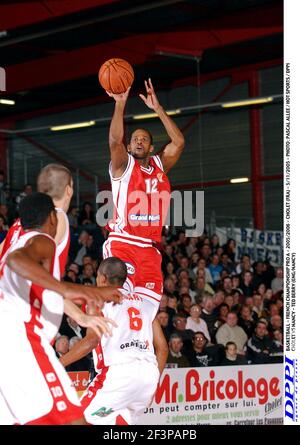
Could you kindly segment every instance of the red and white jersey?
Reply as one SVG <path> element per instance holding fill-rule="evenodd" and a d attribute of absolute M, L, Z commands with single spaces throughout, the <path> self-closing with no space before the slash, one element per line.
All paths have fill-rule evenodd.
<path fill-rule="evenodd" d="M 12 245 L 18 240 L 21 235 L 25 233 L 21 225 L 20 219 L 17 219 L 11 227 L 10 227 L 8 232 L 3 242 L 3 247 L 0 256 L 0 261 L 4 256 L 5 254 Z"/>
<path fill-rule="evenodd" d="M 69 223 L 68 218 L 65 212 L 60 208 L 56 208 L 56 211 L 63 214 L 65 221 L 65 225 L 66 229 L 63 238 L 57 247 L 57 254 L 59 257 L 60 273 L 60 277 L 64 276 L 65 271 L 65 267 L 67 262 L 68 254 L 70 243 L 70 234 Z M 0 261 L 4 256 L 8 250 L 19 238 L 19 237 L 25 233 L 21 225 L 20 219 L 17 219 L 13 225 L 10 228 L 5 238 L 3 248 L 0 257 Z"/>
<path fill-rule="evenodd" d="M 36 231 L 31 231 L 23 234 L 19 238 L 10 248 L 0 262 L 0 312 L 7 314 L 7 318 L 12 317 L 22 323 L 26 323 L 28 327 L 46 337 L 49 342 L 53 340 L 60 326 L 64 309 L 64 302 L 62 296 L 54 292 L 45 289 L 20 276 L 5 264 L 6 259 L 9 254 L 17 249 L 24 247 L 28 240 L 36 236 L 45 236 L 51 239 L 55 244 L 55 242 L 49 235 Z M 56 250 L 51 267 L 50 273 L 55 279 L 60 279 L 59 259 Z"/>
<path fill-rule="evenodd" d="M 164 172 L 160 157 L 157 155 L 150 158 L 149 166 L 146 168 L 140 165 L 132 155 L 128 154 L 128 163 L 126 169 L 121 177 L 115 179 L 112 175 L 111 164 L 109 170 L 111 179 L 113 198 L 115 209 L 114 221 L 109 223 L 109 229 L 113 232 L 151 240 L 160 243 L 162 230 L 168 211 L 170 199 L 170 184 L 167 176 Z"/>
<path fill-rule="evenodd" d="M 101 340 L 97 348 L 93 350 L 94 365 L 96 372 L 100 372 L 103 367 L 125 363 L 129 363 L 136 360 L 146 360 L 157 364 L 153 346 L 153 334 L 152 323 L 157 313 L 157 309 L 152 303 L 135 293 L 126 292 L 124 289 L 120 289 L 124 298 L 122 304 L 105 303 L 103 311 L 103 315 L 112 319 L 118 324 L 117 328 L 113 327 L 113 335 L 108 337 L 102 336 Z"/>

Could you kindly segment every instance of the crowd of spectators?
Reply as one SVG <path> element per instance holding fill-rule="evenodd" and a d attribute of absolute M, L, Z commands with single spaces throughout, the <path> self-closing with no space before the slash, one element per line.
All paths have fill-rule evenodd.
<path fill-rule="evenodd" d="M 222 246 L 217 235 L 186 238 L 184 231 L 174 233 L 165 229 L 162 238 L 162 242 L 156 247 L 161 251 L 164 282 L 163 294 L 157 316 L 169 346 L 169 354 L 166 367 L 182 367 L 225 366 L 235 364 L 248 364 L 277 363 L 283 361 L 283 267 L 274 268 L 268 260 L 252 262 L 248 254 L 236 259 L 236 242 L 231 238 Z M 90 202 L 85 202 L 80 209 L 74 206 L 70 208 L 68 215 L 71 232 L 71 241 L 68 264 L 65 273 L 64 280 L 85 285 L 95 285 L 98 266 L 102 259 L 102 245 L 108 235 L 106 229 L 97 227 L 93 207 Z M 4 239 L 9 226 L 17 215 L 17 208 L 22 198 L 32 192 L 31 184 L 26 184 L 23 190 L 14 200 L 14 215 L 10 216 L 9 196 L 3 174 L 0 170 L 0 243 Z M 74 328 L 74 321 L 64 318 L 55 347 L 58 355 L 67 352 L 77 339 L 83 338 L 84 332 L 78 326 Z M 85 361 L 75 364 L 75 369 L 90 368 L 90 357 Z"/>

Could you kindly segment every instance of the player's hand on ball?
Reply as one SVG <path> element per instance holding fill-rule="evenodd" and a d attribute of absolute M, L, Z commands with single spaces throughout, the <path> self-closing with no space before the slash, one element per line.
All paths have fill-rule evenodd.
<path fill-rule="evenodd" d="M 128 88 L 125 93 L 115 94 L 108 91 L 105 92 L 117 102 L 126 102 L 128 98 L 129 92 L 131 88 L 132 87 L 128 87 Z"/>

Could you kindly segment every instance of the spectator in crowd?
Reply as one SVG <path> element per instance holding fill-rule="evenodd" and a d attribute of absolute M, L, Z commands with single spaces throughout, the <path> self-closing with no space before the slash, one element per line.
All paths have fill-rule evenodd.
<path fill-rule="evenodd" d="M 218 235 L 214 234 L 213 234 L 211 238 L 210 243 L 211 249 L 213 254 L 217 253 L 217 251 L 220 246 L 219 238 Z"/>
<path fill-rule="evenodd" d="M 273 339 L 275 343 L 278 348 L 282 348 L 283 350 L 283 334 L 282 330 L 278 329 L 275 329 L 273 333 Z"/>
<path fill-rule="evenodd" d="M 205 283 L 205 279 L 203 277 L 199 276 L 198 277 L 196 281 L 196 289 L 195 302 L 197 302 L 201 301 L 201 300 L 205 294 L 209 294 L 209 295 L 213 296 L 215 293 L 211 286 L 207 283 Z"/>
<path fill-rule="evenodd" d="M 8 225 L 7 227 L 6 222 L 4 217 L 1 213 L 0 216 L 0 245 L 6 236 L 8 229 Z"/>
<path fill-rule="evenodd" d="M 225 351 L 226 357 L 222 360 L 221 365 L 222 366 L 243 365 L 247 365 L 247 361 L 245 357 L 237 353 L 237 345 L 233 342 L 227 342 L 225 347 Z"/>
<path fill-rule="evenodd" d="M 187 352 L 187 357 L 189 361 L 191 367 L 200 367 L 215 366 L 219 365 L 224 353 L 223 347 L 219 345 L 214 345 L 208 346 L 208 340 L 202 332 L 195 332 L 193 338 L 192 342 L 193 346 L 191 350 Z"/>
<path fill-rule="evenodd" d="M 71 229 L 75 232 L 77 231 L 78 227 L 78 218 L 79 210 L 77 206 L 71 206 L 68 213 L 68 218 L 70 226 Z"/>
<path fill-rule="evenodd" d="M 87 356 L 69 365 L 65 368 L 67 372 L 89 371 L 90 371 L 92 367 L 92 356 L 93 355 L 89 354 Z M 74 336 L 69 339 L 69 352 L 73 348 L 76 343 L 80 341 L 80 339 L 78 336 Z"/>
<path fill-rule="evenodd" d="M 200 255 L 203 260 L 204 258 L 205 263 L 208 264 L 209 258 L 211 254 L 211 249 L 209 245 L 210 244 L 205 244 L 201 247 L 200 251 Z"/>
<path fill-rule="evenodd" d="M 271 284 L 271 288 L 274 295 L 275 294 L 280 291 L 283 290 L 283 269 L 282 267 L 278 267 L 276 270 L 276 277 L 272 280 Z"/>
<path fill-rule="evenodd" d="M 180 267 L 179 268 L 177 271 L 177 276 L 179 277 L 181 272 L 184 271 L 186 272 L 188 278 L 192 280 L 196 279 L 195 278 L 195 275 L 193 271 L 189 268 L 189 259 L 186 257 L 182 257 L 179 262 Z"/>
<path fill-rule="evenodd" d="M 231 294 L 232 289 L 233 289 L 232 285 L 232 281 L 230 277 L 226 276 L 228 277 L 223 278 L 222 281 L 222 287 L 225 293 L 225 295 L 227 295 Z"/>
<path fill-rule="evenodd" d="M 55 344 L 55 349 L 56 355 L 58 358 L 65 354 L 69 351 L 69 340 L 68 336 L 64 335 L 61 335 L 56 339 Z"/>
<path fill-rule="evenodd" d="M 187 323 L 187 318 L 185 315 L 177 313 L 173 318 L 173 327 L 172 334 L 174 333 L 180 335 L 183 341 L 184 351 L 184 353 L 190 349 L 191 349 L 192 344 L 193 332 L 191 329 L 187 329 L 186 327 Z"/>
<path fill-rule="evenodd" d="M 236 243 L 234 239 L 228 239 L 228 240 L 224 246 L 223 247 L 223 252 L 227 254 L 228 258 L 232 261 L 233 264 L 235 262 L 236 248 Z"/>
<path fill-rule="evenodd" d="M 244 331 L 247 335 L 248 339 L 251 338 L 254 332 L 256 323 L 255 322 L 252 316 L 251 310 L 249 306 L 245 305 L 243 305 L 241 309 L 239 317 L 238 324 Z"/>
<path fill-rule="evenodd" d="M 177 245 L 177 251 L 180 252 L 185 258 L 187 255 L 186 247 L 187 245 L 187 241 L 185 233 L 182 231 L 181 230 L 178 234 Z"/>
<path fill-rule="evenodd" d="M 222 267 L 219 263 L 219 256 L 215 254 L 212 257 L 211 262 L 208 268 L 211 274 L 213 281 L 214 286 L 217 282 L 221 280 L 221 277 Z"/>
<path fill-rule="evenodd" d="M 164 311 L 162 312 L 167 312 L 169 316 L 169 329 L 172 330 L 173 328 L 173 319 L 176 313 L 176 310 L 168 305 L 169 299 L 169 298 L 166 294 L 162 294 L 161 300 L 159 306 L 159 312 Z"/>
<path fill-rule="evenodd" d="M 238 275 L 243 274 L 248 271 L 253 272 L 253 269 L 251 265 L 250 257 L 248 254 L 244 254 L 241 259 L 240 265 L 239 263 L 236 268 L 236 272 Z"/>
<path fill-rule="evenodd" d="M 264 264 L 262 261 L 258 261 L 253 264 L 254 273 L 253 271 L 253 285 L 254 289 L 258 289 L 259 286 L 263 283 L 264 283 Z"/>
<path fill-rule="evenodd" d="M 68 339 L 72 338 L 75 335 L 81 339 L 85 336 L 86 332 L 86 328 L 84 328 L 78 325 L 77 322 L 70 317 L 64 314 L 63 317 L 61 325 L 59 330 L 59 334 L 62 336 L 67 336 Z"/>
<path fill-rule="evenodd" d="M 267 314 L 264 308 L 263 300 L 261 295 L 257 293 L 256 292 L 253 296 L 253 312 L 254 310 L 257 314 L 258 319 L 259 318 L 263 317 L 267 317 Z"/>
<path fill-rule="evenodd" d="M 195 332 L 202 332 L 208 340 L 210 343 L 210 334 L 209 334 L 206 322 L 201 318 L 200 318 L 202 310 L 201 311 L 201 306 L 197 304 L 193 304 L 191 307 L 190 311 L 190 315 L 187 319 L 186 329 L 190 329 Z"/>
<path fill-rule="evenodd" d="M 22 192 L 16 197 L 15 201 L 16 201 L 17 208 L 18 210 L 21 201 L 27 196 L 31 195 L 33 191 L 32 186 L 31 184 L 26 184 L 24 187 Z"/>
<path fill-rule="evenodd" d="M 248 356 L 252 363 L 257 364 L 279 363 L 283 363 L 283 348 L 279 346 L 269 337 L 266 322 L 259 320 L 256 326 L 255 331 L 252 337 L 248 340 L 247 344 L 248 352 Z"/>
<path fill-rule="evenodd" d="M 166 367 L 168 368 L 172 367 L 173 368 L 181 368 L 188 367 L 191 365 L 190 364 L 186 356 L 182 353 L 183 345 L 183 341 L 182 337 L 178 334 L 177 333 L 173 333 L 170 337 L 169 342 L 169 353 L 167 359 Z"/>
<path fill-rule="evenodd" d="M 243 295 L 248 296 L 252 296 L 254 292 L 254 287 L 252 283 L 253 279 L 253 276 L 251 272 L 249 271 L 244 271 L 242 275 L 242 282 L 240 286 L 241 292 L 242 290 Z"/>
<path fill-rule="evenodd" d="M 190 311 L 192 304 L 191 296 L 187 293 L 186 293 L 182 295 L 181 296 L 181 303 L 178 304 L 178 313 L 184 314 L 185 316 L 189 317 L 190 315 Z"/>
<path fill-rule="evenodd" d="M 167 342 L 169 341 L 170 337 L 169 319 L 169 314 L 165 311 L 159 311 L 156 317 L 162 329 L 162 330 Z"/>
<path fill-rule="evenodd" d="M 209 284 L 213 284 L 213 280 L 209 269 L 206 267 L 206 263 L 205 259 L 201 258 L 200 258 L 198 262 L 197 268 L 196 266 L 193 270 L 193 271 L 196 276 L 197 277 L 201 276 L 205 278 L 205 282 Z M 204 275 L 199 273 L 202 271 L 204 272 Z"/>
<path fill-rule="evenodd" d="M 231 275 L 235 269 L 235 263 L 231 261 L 228 255 L 228 254 L 223 252 L 220 257 L 221 259 L 220 265 L 222 266 L 223 270 L 225 270 L 227 271 L 229 275 Z"/>
<path fill-rule="evenodd" d="M 270 319 L 269 330 L 271 334 L 275 334 L 273 333 L 277 330 L 282 330 L 283 326 L 283 321 L 280 315 L 279 314 L 277 315 L 273 315 Z"/>
<path fill-rule="evenodd" d="M 80 277 L 81 283 L 83 283 L 83 280 L 88 279 L 90 280 L 92 285 L 96 285 L 96 279 L 94 275 L 94 270 L 92 264 L 88 263 L 83 266 L 83 272 L 81 276 Z"/>
<path fill-rule="evenodd" d="M 236 312 L 229 312 L 227 316 L 226 323 L 221 326 L 216 333 L 216 337 L 217 343 L 222 344 L 226 347 L 227 342 L 234 342 L 237 346 L 237 350 L 239 355 L 245 355 L 245 345 L 248 339 L 246 334 L 244 330 L 238 325 L 238 318 Z"/>
<path fill-rule="evenodd" d="M 218 317 L 216 322 L 215 323 L 215 330 L 219 329 L 219 327 L 226 323 L 227 319 L 227 316 L 230 310 L 228 305 L 226 303 L 222 303 L 218 308 L 216 308 L 218 312 Z"/>
<path fill-rule="evenodd" d="M 214 295 L 213 296 L 213 301 L 215 308 L 214 310 L 217 315 L 219 315 L 219 306 L 224 303 L 225 299 L 225 293 L 222 289 L 218 289 Z"/>
<path fill-rule="evenodd" d="M 237 275 L 232 275 L 232 288 L 234 289 L 238 289 L 242 294 L 242 290 L 240 288 L 241 281 L 239 276 Z"/>
<path fill-rule="evenodd" d="M 174 313 L 172 310 L 172 316 L 179 311 L 178 310 L 177 308 L 178 302 L 176 295 L 169 295 L 168 298 L 167 307 L 174 310 Z"/>
<path fill-rule="evenodd" d="M 78 220 L 78 224 L 81 226 L 86 226 L 86 225 L 90 226 L 94 226 L 96 221 L 95 218 L 95 216 L 91 203 L 86 201 L 83 205 L 81 210 L 79 214 Z"/>
<path fill-rule="evenodd" d="M 216 329 L 215 324 L 218 318 L 218 315 L 214 312 L 215 306 L 213 301 L 213 297 L 209 294 L 205 293 L 202 302 L 202 309 L 201 318 L 206 322 L 210 336 L 212 342 L 214 342 Z"/>

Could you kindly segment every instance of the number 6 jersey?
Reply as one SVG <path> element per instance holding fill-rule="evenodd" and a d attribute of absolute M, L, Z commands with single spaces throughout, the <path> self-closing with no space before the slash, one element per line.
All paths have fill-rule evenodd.
<path fill-rule="evenodd" d="M 124 289 L 120 289 L 123 295 L 124 299 L 122 304 L 105 303 L 103 311 L 103 315 L 112 319 L 118 324 L 117 328 L 113 327 L 113 335 L 108 337 L 102 336 L 101 340 L 96 349 L 93 350 L 94 365 L 96 372 L 100 372 L 103 367 L 125 363 L 129 363 L 138 359 L 142 360 L 146 360 L 157 364 L 153 346 L 153 336 L 152 323 L 157 312 L 156 306 L 135 293 L 127 293 Z"/>

